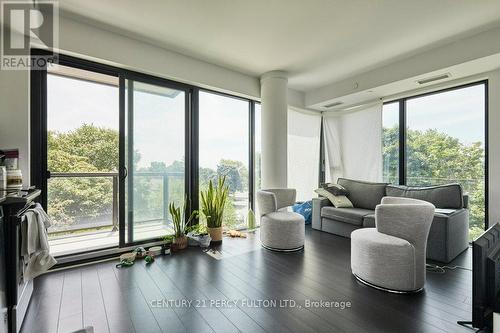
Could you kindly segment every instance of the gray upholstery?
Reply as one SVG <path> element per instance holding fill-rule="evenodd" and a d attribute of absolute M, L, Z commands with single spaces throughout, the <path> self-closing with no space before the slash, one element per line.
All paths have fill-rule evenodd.
<path fill-rule="evenodd" d="M 360 208 L 338 208 L 331 206 L 329 207 L 324 207 L 321 212 L 321 217 L 339 221 L 359 226 L 363 225 L 363 220 L 364 216 L 374 213 L 372 212 L 374 211 Z"/>
<path fill-rule="evenodd" d="M 322 221 L 322 230 L 326 232 L 345 237 L 349 238 L 351 234 L 353 231 L 361 228 L 362 227 L 346 223 L 336 221 L 329 219 L 323 218 Z"/>
<path fill-rule="evenodd" d="M 273 212 L 286 207 L 294 205 L 296 201 L 296 189 L 266 189 L 261 191 L 257 195 L 257 200 L 259 207 L 259 211 L 261 216 L 271 212 Z"/>
<path fill-rule="evenodd" d="M 338 178 L 338 184 L 342 185 L 349 193 L 347 197 L 352 202 L 354 207 L 367 209 L 374 210 L 376 205 L 380 204 L 381 200 L 386 194 L 386 183 L 376 183 L 353 180 L 342 178 Z"/>
<path fill-rule="evenodd" d="M 386 192 L 388 196 L 413 198 L 430 202 L 437 208 L 459 209 L 464 207 L 462 188 L 459 184 L 448 184 L 444 185 L 427 187 L 413 187 L 403 186 L 387 185 Z"/>
<path fill-rule="evenodd" d="M 321 197 L 317 198 L 313 198 L 312 203 L 313 208 L 312 209 L 312 228 L 320 230 L 322 230 L 322 223 L 321 212 L 324 206 L 325 207 L 332 206 L 331 202 L 326 198 L 324 197 Z"/>
<path fill-rule="evenodd" d="M 361 278 L 365 281 L 386 289 L 405 291 L 416 290 L 415 275 L 416 277 L 415 265 L 408 259 L 414 257 L 414 250 L 411 244 L 405 240 L 378 232 L 375 228 L 365 228 L 356 230 L 352 233 L 351 248 L 351 268 L 353 273 Z"/>
<path fill-rule="evenodd" d="M 466 209 L 461 209 L 450 215 L 435 213 L 433 222 L 430 231 L 428 239 L 427 258 L 433 260 L 448 263 L 469 247 L 469 211 Z"/>
<path fill-rule="evenodd" d="M 351 235 L 351 267 L 354 275 L 371 284 L 383 288 L 398 291 L 415 291 L 423 288 L 425 281 L 426 244 L 434 213 L 434 206 L 429 202 L 407 198 L 389 197 L 383 197 L 381 204 L 377 206 L 375 212 L 376 228 L 367 228 L 353 231 Z"/>
<path fill-rule="evenodd" d="M 438 186 L 419 188 L 411 187 L 387 185 L 386 191 L 396 197 L 405 197 L 405 195 L 433 203 L 438 208 L 444 208 L 457 209 L 451 214 L 442 214 L 435 212 L 427 243 L 427 259 L 448 263 L 469 247 L 469 225 L 468 196 L 462 194 L 462 188 L 458 183 Z M 369 214 L 364 214 L 360 223 L 359 217 L 360 213 L 359 209 L 367 210 L 356 205 L 352 208 L 342 208 L 341 214 L 332 205 L 327 198 L 313 198 L 312 228 L 321 230 L 345 237 L 350 237 L 350 233 L 356 229 L 363 228 L 375 227 L 375 221 L 374 210 L 369 210 Z M 372 187 L 371 183 L 339 179 L 345 188 L 356 196 L 366 193 L 372 197 L 369 201 L 376 200 L 374 192 L 378 198 L 381 192 L 379 188 L 380 183 L 376 183 Z M 361 199 L 349 197 L 354 202 L 359 203 Z"/>
<path fill-rule="evenodd" d="M 261 242 L 264 247 L 283 251 L 299 249 L 304 246 L 305 232 L 305 221 L 302 215 L 292 212 L 281 210 L 284 208 L 295 204 L 296 194 L 296 189 L 267 189 L 257 192 L 257 201 L 260 213 L 260 234 Z"/>
<path fill-rule="evenodd" d="M 369 228 L 375 227 L 375 215 L 372 211 L 372 213 L 363 217 L 363 227 L 371 227 Z"/>

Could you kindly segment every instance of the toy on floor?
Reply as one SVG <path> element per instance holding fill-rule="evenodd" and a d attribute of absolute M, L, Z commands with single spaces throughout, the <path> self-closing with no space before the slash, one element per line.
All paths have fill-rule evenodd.
<path fill-rule="evenodd" d="M 147 252 L 145 248 L 143 247 L 137 247 L 134 251 L 136 254 L 138 258 L 144 258 L 147 254 Z"/>
<path fill-rule="evenodd" d="M 247 234 L 236 230 L 231 230 L 227 233 L 230 237 L 235 238 L 247 238 Z"/>
<path fill-rule="evenodd" d="M 121 260 L 116 266 L 118 268 L 126 267 L 130 267 L 130 266 L 134 265 L 134 261 L 125 260 Z"/>
<path fill-rule="evenodd" d="M 120 256 L 120 262 L 116 266 L 117 268 L 128 267 L 132 266 L 137 258 L 143 258 L 146 264 L 148 265 L 154 262 L 154 256 L 161 252 L 161 247 L 153 247 L 148 251 L 141 247 L 137 247 L 133 252 L 125 253 Z"/>
<path fill-rule="evenodd" d="M 125 253 L 121 255 L 120 256 L 120 260 L 119 264 L 116 265 L 117 268 L 125 267 L 129 267 L 133 265 L 136 258 L 136 252 L 131 252 L 129 253 Z"/>

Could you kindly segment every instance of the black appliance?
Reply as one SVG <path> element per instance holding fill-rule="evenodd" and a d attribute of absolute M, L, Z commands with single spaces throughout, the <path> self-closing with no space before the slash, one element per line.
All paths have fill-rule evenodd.
<path fill-rule="evenodd" d="M 500 304 L 499 300 L 500 296 L 500 224 L 495 224 L 472 243 L 473 251 L 473 297 L 472 326 L 476 328 L 483 329 L 487 327 L 492 330 L 493 326 L 493 312 L 500 312 Z"/>
<path fill-rule="evenodd" d="M 7 333 L 15 333 L 19 332 L 30 301 L 33 288 L 33 281 L 23 281 L 22 276 L 19 251 L 20 243 L 20 226 L 24 212 L 32 206 L 41 193 L 39 189 L 30 189 L 12 192 L 0 192 L 0 206 L 2 207 L 4 215 L 2 228 L 5 242 L 0 243 L 4 246 L 5 264 L 0 271 L 4 272 L 5 284 L 5 295 L 7 310 Z"/>
<path fill-rule="evenodd" d="M 6 296 L 6 274 L 0 274 L 0 333 L 7 333 L 8 327 L 8 310 Z M 4 225 L 4 219 L 3 210 L 0 205 L 0 244 L 5 244 Z M 0 272 L 6 272 L 5 253 L 5 248 L 2 246 L 0 246 Z"/>

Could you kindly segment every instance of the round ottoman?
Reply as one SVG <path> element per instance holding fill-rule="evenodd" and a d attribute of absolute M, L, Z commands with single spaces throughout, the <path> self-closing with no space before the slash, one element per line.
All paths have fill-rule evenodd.
<path fill-rule="evenodd" d="M 303 249 L 304 245 L 305 231 L 305 223 L 304 218 L 302 215 L 292 212 L 282 212 L 278 211 L 269 213 L 261 217 L 260 236 L 261 242 L 263 247 L 271 250 L 287 252 L 292 251 L 297 251 Z"/>

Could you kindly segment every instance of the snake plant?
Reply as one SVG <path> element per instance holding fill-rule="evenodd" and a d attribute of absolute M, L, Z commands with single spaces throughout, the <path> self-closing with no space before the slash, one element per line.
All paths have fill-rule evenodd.
<path fill-rule="evenodd" d="M 222 227 L 224 210 L 225 205 L 228 195 L 228 186 L 225 186 L 226 176 L 218 178 L 216 187 L 210 179 L 207 190 L 201 192 L 201 207 L 202 205 L 201 213 L 205 216 L 207 223 L 207 228 L 217 228 Z"/>
<path fill-rule="evenodd" d="M 174 237 L 180 237 L 184 236 L 186 232 L 186 228 L 190 225 L 194 217 L 196 216 L 197 212 L 193 211 L 189 217 L 186 222 L 185 216 L 187 208 L 186 200 L 185 199 L 182 208 L 176 206 L 174 202 L 169 203 L 169 211 L 172 218 L 174 233 Z"/>

